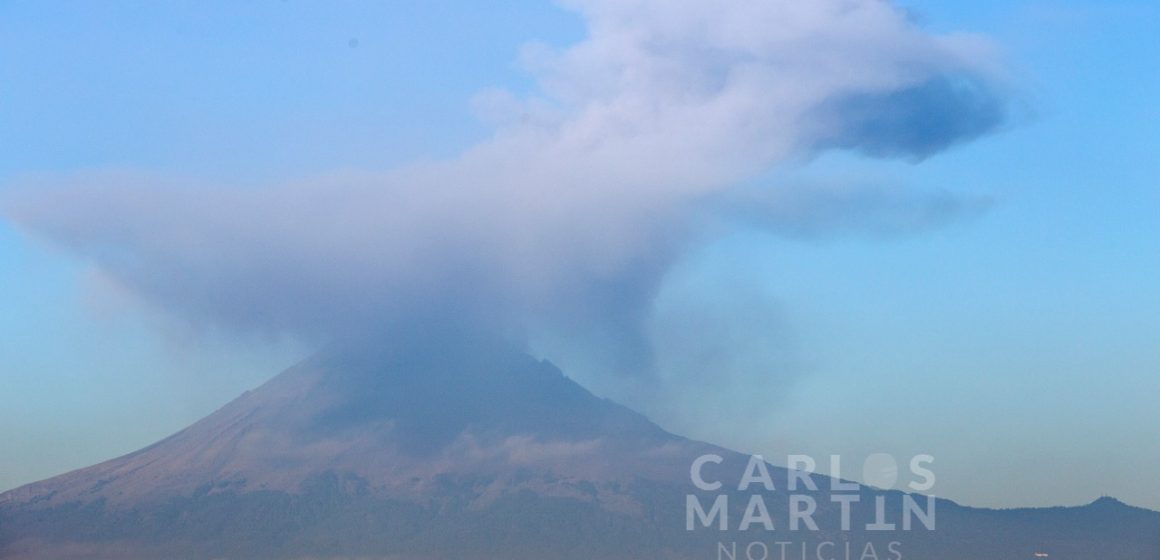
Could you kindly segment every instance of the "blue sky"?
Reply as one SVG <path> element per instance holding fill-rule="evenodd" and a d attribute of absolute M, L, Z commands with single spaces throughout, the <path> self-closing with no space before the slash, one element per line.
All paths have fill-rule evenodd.
<path fill-rule="evenodd" d="M 1160 8 L 1149 2 L 1017 2 L 988 4 L 946 1 L 905 3 L 926 30 L 983 32 L 1002 46 L 1026 109 L 1006 129 L 916 164 L 831 152 L 780 174 L 809 182 L 884 184 L 945 191 L 991 201 L 984 212 L 903 236 L 844 232 L 815 238 L 739 230 L 687 255 L 668 276 L 658 304 L 661 309 L 693 302 L 738 322 L 738 293 L 751 295 L 777 317 L 778 332 L 745 345 L 747 377 L 721 380 L 712 400 L 677 393 L 671 402 L 634 402 L 633 392 L 587 370 L 583 358 L 549 356 L 597 391 L 625 399 L 675 431 L 775 457 L 785 453 L 935 455 L 939 494 L 976 506 L 1079 504 L 1104 494 L 1160 509 L 1160 488 L 1142 466 L 1160 463 L 1160 410 L 1153 402 L 1160 389 L 1160 252 L 1159 123 Z M 336 8 L 293 0 L 254 3 L 73 5 L 10 1 L 0 5 L 0 193 L 35 176 L 129 169 L 244 188 L 340 169 L 388 169 L 408 162 L 451 158 L 491 134 L 472 113 L 472 96 L 492 86 L 526 92 L 533 83 L 517 62 L 525 42 L 569 45 L 584 35 L 580 18 L 545 2 L 513 2 L 499 8 L 466 2 L 348 3 Z M 186 425 L 301 357 L 305 346 L 274 334 L 239 334 L 201 323 L 191 325 L 119 291 L 86 262 L 0 223 L 0 447 L 8 458 L 0 468 L 0 488 L 11 487 L 137 449 Z"/>

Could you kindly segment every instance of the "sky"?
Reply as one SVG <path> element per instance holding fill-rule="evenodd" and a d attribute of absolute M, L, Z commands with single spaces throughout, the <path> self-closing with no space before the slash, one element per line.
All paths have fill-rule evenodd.
<path fill-rule="evenodd" d="M 742 82 L 724 116 L 747 115 L 761 136 L 684 97 L 688 74 L 656 72 L 626 85 L 604 69 L 638 63 L 617 49 L 643 27 L 692 50 L 703 37 L 678 34 L 696 12 L 625 14 L 601 2 L 576 2 L 577 9 L 529 1 L 487 7 L 467 2 L 342 3 L 340 8 L 290 0 L 252 3 L 75 5 L 9 1 L 0 5 L 0 195 L 17 201 L 14 217 L 0 221 L 0 490 L 131 452 L 185 426 L 309 353 L 320 333 L 353 328 L 342 320 L 363 300 L 376 316 L 412 317 L 390 296 L 366 291 L 385 277 L 361 257 L 382 249 L 412 271 L 388 292 L 408 295 L 451 274 L 388 244 L 397 237 L 469 269 L 482 252 L 479 293 L 449 283 L 438 302 L 456 309 L 480 299 L 476 314 L 528 332 L 530 346 L 598 393 L 640 409 L 669 430 L 775 458 L 789 453 L 934 455 L 938 494 L 971 506 L 1079 505 L 1104 495 L 1160 510 L 1160 488 L 1145 467 L 1160 461 L 1160 345 L 1160 203 L 1157 116 L 1160 8 L 1149 2 L 905 2 L 905 21 L 866 16 L 849 29 L 816 14 L 802 14 L 806 40 L 724 19 L 714 48 L 743 50 L 792 77 L 795 87 L 764 98 Z M 385 234 L 356 210 L 398 183 L 427 185 L 407 220 Z M 276 219 L 313 215 L 288 201 L 330 192 L 353 227 L 306 219 L 300 231 Z M 442 212 L 439 185 L 480 179 L 464 214 Z M 583 186 L 538 199 L 517 163 L 535 159 L 538 180 Z M 588 184 L 581 147 L 592 144 L 633 159 L 600 159 L 601 182 Z M 672 108 L 650 120 L 609 110 L 656 97 Z M 496 200 L 521 201 L 531 210 L 484 221 L 473 210 Z M 658 156 L 617 128 L 629 125 L 674 141 Z M 972 98 L 949 96 L 936 86 L 944 74 L 973 81 Z M 829 52 L 858 65 L 791 64 Z M 331 253 L 307 250 L 315 244 L 349 246 L 328 276 Z M 798 111 L 806 124 L 837 122 L 833 131 L 778 119 Z M 901 112 L 902 129 L 864 117 Z M 203 252 L 207 222 L 223 233 Z M 315 309 L 293 303 L 315 299 L 336 304 Z M 610 216 L 594 211 L 610 200 L 620 213 Z M 1005 106 L 1005 118 L 990 119 L 992 102 Z M 855 100 L 835 107 L 809 96 Z M 372 249 L 353 243 L 367 230 Z M 913 127 L 942 134 L 909 136 Z"/>

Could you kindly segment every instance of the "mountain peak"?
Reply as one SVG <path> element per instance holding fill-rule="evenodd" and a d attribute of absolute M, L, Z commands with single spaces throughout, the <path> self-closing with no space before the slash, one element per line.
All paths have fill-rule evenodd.
<path fill-rule="evenodd" d="M 501 438 L 515 435 L 572 441 L 614 437 L 638 443 L 641 438 L 657 441 L 674 438 L 632 410 L 596 397 L 569 378 L 550 362 L 536 359 L 510 345 L 492 338 L 457 338 L 453 344 L 434 347 L 388 343 L 332 346 L 308 362 L 309 378 L 299 380 L 326 397 L 327 404 L 310 415 L 308 431 L 324 434 L 351 429 L 364 429 L 378 422 L 390 422 L 411 452 L 437 451 L 468 430 L 479 436 Z"/>
<path fill-rule="evenodd" d="M 1108 496 L 1101 496 L 1086 506 L 1090 508 L 1120 509 L 1125 508 L 1138 509 L 1114 497 Z"/>

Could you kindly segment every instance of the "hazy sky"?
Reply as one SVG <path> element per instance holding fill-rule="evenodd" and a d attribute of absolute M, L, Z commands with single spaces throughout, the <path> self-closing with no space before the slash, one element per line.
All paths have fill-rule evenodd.
<path fill-rule="evenodd" d="M 532 338 L 535 349 L 599 392 L 628 402 L 673 431 L 764 454 L 935 455 L 938 494 L 969 504 L 1003 506 L 1083 503 L 1103 494 L 1160 509 L 1160 488 L 1146 467 L 1160 462 L 1160 258 L 1157 110 L 1160 8 L 1149 2 L 1014 2 L 989 7 L 950 1 L 905 3 L 917 28 L 935 34 L 964 31 L 985 35 L 1002 49 L 1004 101 L 1013 111 L 998 129 L 975 104 L 938 105 L 919 122 L 941 115 L 949 139 L 971 140 L 921 161 L 858 155 L 923 155 L 939 138 L 909 144 L 905 131 L 871 126 L 839 133 L 794 130 L 735 160 L 695 157 L 749 146 L 695 105 L 654 128 L 666 137 L 689 138 L 687 122 L 727 140 L 672 144 L 682 178 L 682 194 L 713 192 L 717 183 L 745 182 L 727 197 L 705 201 L 732 224 L 704 243 L 664 243 L 665 267 L 625 268 L 653 244 L 617 242 L 624 256 L 560 257 L 554 243 L 491 253 L 510 260 L 528 254 L 535 271 L 560 270 L 570 282 L 528 273 L 517 287 L 549 300 L 591 285 L 592 270 L 618 269 L 632 286 L 659 284 L 622 301 L 649 309 L 626 319 L 657 353 L 648 378 L 600 374 L 609 364 L 557 331 Z M 269 194 L 224 206 L 222 193 L 325 192 L 336 181 L 394 182 L 381 174 L 415 162 L 443 162 L 470 150 L 484 154 L 448 169 L 433 165 L 406 177 L 435 183 L 501 167 L 527 140 L 491 137 L 518 99 L 535 88 L 535 53 L 558 51 L 585 38 L 583 18 L 545 2 L 505 3 L 502 8 L 468 3 L 313 4 L 293 0 L 205 6 L 122 3 L 117 7 L 16 2 L 0 6 L 0 195 L 48 183 L 176 184 L 191 197 L 152 206 L 176 212 L 141 232 L 169 252 L 183 237 L 182 216 L 268 223 Z M 239 330 L 220 308 L 176 315 L 163 295 L 167 276 L 114 267 L 105 252 L 69 252 L 0 220 L 0 488 L 7 488 L 128 452 L 170 434 L 307 353 L 310 307 Z M 867 78 L 840 67 L 812 84 L 823 91 L 854 92 L 897 68 L 936 76 L 961 70 L 946 58 L 910 60 L 907 48 L 927 46 L 924 34 L 894 42 L 899 31 L 888 22 L 864 34 L 884 49 L 866 55 Z M 505 222 L 606 248 L 597 233 L 634 223 L 660 199 L 620 197 L 624 220 L 566 222 L 618 190 L 575 192 L 558 211 Z M 602 108 L 605 49 L 540 70 L 560 98 Z M 98 199 L 72 198 L 66 241 L 111 232 L 74 218 L 90 209 L 96 222 L 133 225 L 140 215 Z M 636 193 L 681 181 L 610 164 L 609 186 L 631 185 Z M 252 229 L 225 229 L 241 238 L 215 241 L 249 262 L 263 245 Z M 521 300 L 520 319 L 583 321 L 576 310 L 543 310 L 543 300 Z M 617 114 L 595 111 L 601 121 L 572 127 L 605 138 Z M 632 18 L 591 8 L 588 17 L 614 28 Z M 496 287 L 481 314 L 517 301 Z M 554 118 L 530 102 L 515 109 L 521 119 Z M 238 297 L 261 314 L 285 300 Z M 569 182 L 571 167 L 544 164 L 543 176 Z M 216 286 L 211 282 L 174 287 L 175 299 Z M 650 97 L 670 90 L 651 82 L 626 92 Z M 299 300 L 304 292 L 290 281 L 271 293 Z M 595 291 L 579 299 L 600 306 L 622 302 Z M 346 283 L 324 283 L 323 296 L 352 292 Z M 635 145 L 612 143 L 615 152 L 647 158 Z M 263 276 L 242 276 L 250 292 L 260 291 Z M 145 304 L 125 283 L 156 297 Z M 428 229 L 400 230 L 425 242 Z M 818 151 L 826 142 L 856 151 Z M 732 170 L 779 164 L 756 174 Z M 506 229 L 491 242 L 508 249 Z M 288 182 L 300 191 L 267 190 Z M 293 262 L 316 263 L 294 252 Z"/>

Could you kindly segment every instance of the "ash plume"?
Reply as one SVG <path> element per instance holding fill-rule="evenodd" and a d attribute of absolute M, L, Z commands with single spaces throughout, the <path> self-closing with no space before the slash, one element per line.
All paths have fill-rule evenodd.
<path fill-rule="evenodd" d="M 998 129 L 1007 121 L 1011 101 L 995 48 L 980 36 L 928 34 L 889 3 L 870 0 L 768 1 L 744 0 L 704 2 L 572 0 L 564 3 L 586 21 L 587 37 L 562 51 L 529 44 L 522 58 L 539 87 L 527 95 L 490 89 L 472 102 L 496 126 L 493 136 L 453 159 L 381 171 L 335 173 L 261 188 L 237 189 L 139 173 L 84 173 L 21 185 L 4 200 L 3 214 L 21 228 L 88 260 L 139 296 L 177 315 L 233 328 L 270 330 L 323 339 L 374 329 L 480 329 L 516 337 L 541 330 L 607 340 L 628 369 L 648 367 L 647 336 L 642 326 L 667 270 L 716 229 L 703 227 L 710 213 L 733 212 L 744 223 L 779 230 L 815 232 L 858 212 L 857 196 L 842 196 L 840 210 L 764 211 L 738 188 L 781 166 L 801 162 L 827 149 L 853 150 L 869 156 L 917 160 Z M 902 212 L 904 224 L 894 226 L 880 196 L 873 198 L 871 227 L 888 231 L 943 218 Z"/>

